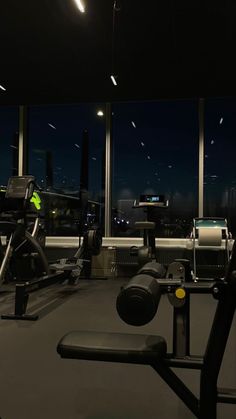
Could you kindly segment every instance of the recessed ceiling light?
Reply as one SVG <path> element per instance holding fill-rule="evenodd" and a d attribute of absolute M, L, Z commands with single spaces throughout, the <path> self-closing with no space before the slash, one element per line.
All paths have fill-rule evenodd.
<path fill-rule="evenodd" d="M 82 1 L 80 0 L 75 0 L 75 2 L 77 6 L 81 13 L 84 13 L 85 11 L 85 7 Z"/>
<path fill-rule="evenodd" d="M 117 86 L 117 82 L 115 77 L 116 76 L 112 75 L 110 76 L 112 81 L 115 86 Z"/>
<path fill-rule="evenodd" d="M 52 128 L 56 130 L 56 127 L 50 123 L 47 124 Z"/>

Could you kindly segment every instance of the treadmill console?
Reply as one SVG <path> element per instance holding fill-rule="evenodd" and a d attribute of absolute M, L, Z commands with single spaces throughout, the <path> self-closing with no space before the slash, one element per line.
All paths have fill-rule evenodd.
<path fill-rule="evenodd" d="M 141 194 L 140 197 L 139 201 L 138 206 L 152 206 L 163 207 L 167 207 L 168 205 L 168 201 L 165 200 L 165 196 L 164 195 L 148 194 Z"/>

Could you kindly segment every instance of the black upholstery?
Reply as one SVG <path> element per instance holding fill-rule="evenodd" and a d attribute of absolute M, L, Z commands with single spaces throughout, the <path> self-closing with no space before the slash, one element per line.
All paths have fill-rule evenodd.
<path fill-rule="evenodd" d="M 80 359 L 128 363 L 143 364 L 150 364 L 164 357 L 167 349 L 166 341 L 161 336 L 134 334 L 114 333 L 110 333 L 82 331 L 72 331 L 63 337 L 58 344 L 57 351 L 62 358 Z"/>
<path fill-rule="evenodd" d="M 161 264 L 155 261 L 153 261 L 146 263 L 138 272 L 137 274 L 143 274 L 152 276 L 154 278 L 165 278 L 166 272 L 166 268 Z"/>
<path fill-rule="evenodd" d="M 126 286 L 122 288 L 117 298 L 116 303 L 116 308 L 119 315 L 122 320 L 128 324 L 136 326 L 141 326 L 146 324 L 152 320 L 156 314 L 161 296 L 161 288 L 156 279 L 149 275 L 142 274 L 138 274 L 131 279 Z"/>
<path fill-rule="evenodd" d="M 156 222 L 144 221 L 136 221 L 134 224 L 135 229 L 143 229 L 148 230 L 152 229 L 151 230 L 155 229 L 156 224 L 154 223 Z"/>

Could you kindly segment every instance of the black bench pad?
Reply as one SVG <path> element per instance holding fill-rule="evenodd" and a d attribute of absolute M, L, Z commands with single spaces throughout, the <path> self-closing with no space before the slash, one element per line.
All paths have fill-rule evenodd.
<path fill-rule="evenodd" d="M 64 336 L 58 344 L 57 351 L 62 358 L 80 359 L 128 363 L 143 364 L 150 364 L 165 356 L 167 348 L 166 341 L 161 336 L 135 334 L 113 333 L 109 333 L 85 331 L 72 331 Z"/>

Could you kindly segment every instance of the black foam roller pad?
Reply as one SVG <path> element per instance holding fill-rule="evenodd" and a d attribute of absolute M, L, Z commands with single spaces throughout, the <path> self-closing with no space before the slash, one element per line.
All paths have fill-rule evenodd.
<path fill-rule="evenodd" d="M 153 277 L 154 278 L 165 278 L 166 272 L 166 268 L 161 264 L 155 261 L 154 261 L 146 263 L 138 272 L 138 275 L 141 274 L 149 275 Z"/>
<path fill-rule="evenodd" d="M 160 286 L 156 280 L 152 277 L 148 275 L 143 274 L 139 274 L 132 278 L 129 282 L 120 292 L 117 298 L 116 305 L 117 311 L 121 319 L 128 324 L 136 326 L 141 326 L 146 324 L 150 322 L 154 317 L 157 311 L 161 295 L 161 290 Z"/>

